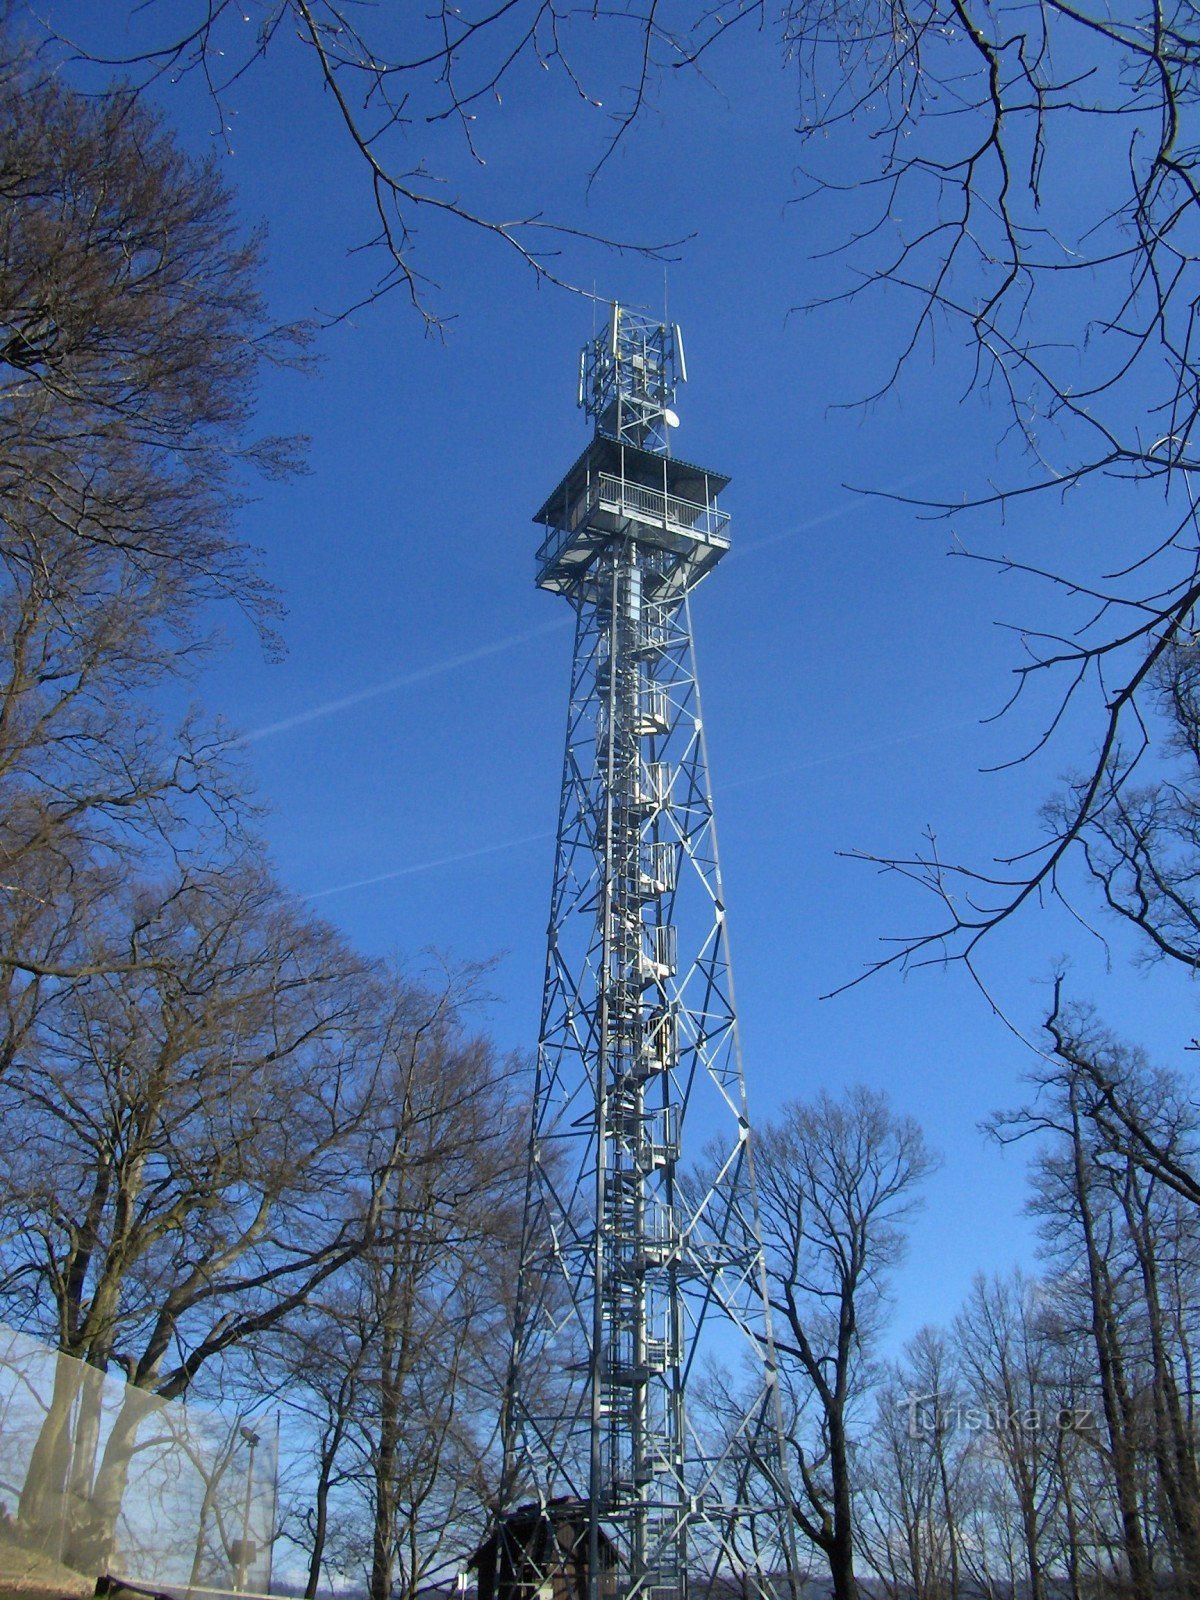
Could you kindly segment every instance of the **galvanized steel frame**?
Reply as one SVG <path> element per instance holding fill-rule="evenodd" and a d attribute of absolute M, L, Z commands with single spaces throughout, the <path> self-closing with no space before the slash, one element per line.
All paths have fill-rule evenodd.
<path fill-rule="evenodd" d="M 600 1600 L 602 1536 L 613 1542 L 622 1600 L 681 1600 L 736 1580 L 741 1593 L 774 1596 L 794 1582 L 795 1554 L 750 1132 L 692 633 L 688 567 L 634 499 L 634 514 L 600 546 L 566 594 L 575 612 L 576 628 L 532 1125 L 513 1362 L 506 1404 L 505 1503 L 570 1496 L 588 1504 L 591 1600 Z M 597 340 L 580 371 L 601 373 L 584 399 L 599 422 L 640 417 L 627 442 L 666 454 L 667 427 L 646 417 L 673 401 L 676 332 L 615 308 L 608 354 Z M 703 1364 L 713 1356 L 735 1373 L 746 1392 L 718 1426 L 703 1408 L 685 1406 L 689 1386 L 711 1380 Z M 631 397 L 610 387 L 629 381 L 630 366 L 610 357 L 635 341 L 658 360 L 650 381 Z"/>

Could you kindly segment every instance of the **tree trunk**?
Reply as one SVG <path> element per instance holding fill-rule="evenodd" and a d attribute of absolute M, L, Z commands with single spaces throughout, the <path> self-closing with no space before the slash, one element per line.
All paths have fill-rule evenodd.
<path fill-rule="evenodd" d="M 67 1563 L 83 1571 L 106 1572 L 115 1539 L 117 1522 L 124 1502 L 130 1468 L 136 1447 L 138 1431 L 147 1413 L 160 1404 L 152 1392 L 126 1385 L 119 1412 L 110 1430 L 93 1487 L 89 1507 L 90 1515 L 73 1529 L 64 1557 Z"/>
<path fill-rule="evenodd" d="M 393 1559 L 393 1488 L 396 1472 L 399 1423 L 397 1386 L 394 1380 L 395 1336 L 393 1327 L 386 1321 L 381 1341 L 381 1372 L 379 1428 L 374 1456 L 374 1512 L 372 1530 L 372 1561 L 369 1588 L 369 1600 L 390 1600 Z"/>
<path fill-rule="evenodd" d="M 1113 1481 L 1120 1515 L 1122 1544 L 1129 1572 L 1132 1600 L 1150 1600 L 1153 1584 L 1140 1513 L 1140 1503 L 1132 1438 L 1133 1404 L 1127 1388 L 1110 1283 L 1102 1253 L 1098 1245 L 1077 1100 L 1077 1086 L 1073 1080 L 1070 1090 L 1074 1196 L 1083 1233 L 1088 1271 L 1092 1339 L 1096 1352 Z"/>
<path fill-rule="evenodd" d="M 952 1499 L 945 1445 L 945 1429 L 939 1415 L 935 1425 L 935 1444 L 944 1523 L 947 1538 L 950 1569 L 949 1600 L 958 1600 L 960 1586 L 957 1511 Z"/>
<path fill-rule="evenodd" d="M 24 1536 L 39 1549 L 57 1558 L 61 1555 L 64 1540 L 67 1484 L 72 1452 L 72 1413 L 81 1382 L 83 1363 L 59 1351 L 55 1358 L 54 1376 L 49 1406 L 33 1447 L 18 1503 L 18 1519 Z"/>
<path fill-rule="evenodd" d="M 316 1491 L 315 1517 L 312 1529 L 313 1542 L 306 1585 L 303 1600 L 314 1600 L 319 1586 L 324 1547 L 328 1532 L 328 1505 L 332 1476 L 341 1439 L 341 1431 L 339 1427 L 321 1451 Z"/>
<path fill-rule="evenodd" d="M 830 1462 L 833 1484 L 833 1500 L 832 1535 L 827 1550 L 833 1590 L 833 1600 L 858 1600 L 853 1557 L 853 1523 L 850 1472 L 844 1421 L 844 1405 L 839 1402 L 832 1415 L 827 1415 L 830 1437 Z"/>
<path fill-rule="evenodd" d="M 1149 1198 L 1138 1173 L 1131 1168 L 1121 1197 L 1127 1225 L 1136 1254 L 1145 1305 L 1145 1328 L 1149 1338 L 1152 1378 L 1155 1460 L 1179 1592 L 1190 1597 L 1200 1592 L 1200 1491 L 1190 1425 L 1181 1402 L 1164 1310 L 1158 1253 L 1162 1245 Z"/>

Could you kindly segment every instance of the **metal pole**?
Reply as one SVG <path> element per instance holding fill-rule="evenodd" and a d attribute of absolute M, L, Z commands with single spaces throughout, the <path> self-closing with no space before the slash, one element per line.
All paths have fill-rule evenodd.
<path fill-rule="evenodd" d="M 278 1498 L 280 1447 L 280 1426 L 281 1412 L 277 1409 L 275 1416 L 275 1444 L 272 1477 L 271 1521 L 269 1530 L 268 1553 L 268 1569 L 266 1591 L 268 1595 L 272 1593 L 274 1543 L 278 1512 Z"/>
<path fill-rule="evenodd" d="M 260 1442 L 260 1436 L 243 1424 L 239 1429 L 241 1436 L 249 1445 L 249 1458 L 246 1477 L 242 1525 L 242 1536 L 240 1544 L 236 1588 L 238 1592 L 245 1592 L 249 1544 L 249 1524 L 253 1487 L 253 1472 L 255 1451 Z"/>

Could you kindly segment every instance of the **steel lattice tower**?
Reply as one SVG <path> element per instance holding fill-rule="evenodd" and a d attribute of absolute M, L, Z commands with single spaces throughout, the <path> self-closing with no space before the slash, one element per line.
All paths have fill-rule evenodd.
<path fill-rule="evenodd" d="M 728 513 L 716 507 L 728 479 L 670 454 L 676 379 L 687 379 L 679 330 L 613 306 L 610 328 L 582 351 L 578 400 L 595 423 L 593 439 L 533 520 L 550 530 L 537 555 L 539 586 L 568 599 L 577 621 L 535 1095 L 513 1363 L 506 1406 L 504 1507 L 528 1497 L 586 1508 L 591 1600 L 614 1589 L 625 1599 L 678 1600 L 736 1581 L 741 1597 L 785 1593 L 795 1570 L 765 1276 L 688 597 L 729 548 Z M 709 1354 L 734 1375 L 716 1407 L 685 1404 L 710 1379 Z"/>

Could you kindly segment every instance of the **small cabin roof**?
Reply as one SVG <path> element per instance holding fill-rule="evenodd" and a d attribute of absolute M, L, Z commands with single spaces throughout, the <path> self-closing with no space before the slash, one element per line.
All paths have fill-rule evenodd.
<path fill-rule="evenodd" d="M 478 1567 L 481 1556 L 499 1541 L 503 1531 L 510 1531 L 519 1540 L 533 1533 L 541 1526 L 556 1530 L 561 1526 L 579 1526 L 580 1536 L 586 1531 L 588 1518 L 587 1502 L 579 1498 L 565 1496 L 543 1504 L 528 1501 L 502 1517 L 500 1526 L 495 1525 L 467 1559 L 468 1567 Z M 604 1530 L 599 1529 L 601 1549 L 606 1553 L 614 1552 L 616 1547 Z M 578 1535 L 571 1545 L 578 1542 Z"/>
<path fill-rule="evenodd" d="M 532 519 L 536 523 L 557 528 L 562 507 L 575 499 L 593 472 L 615 471 L 619 476 L 629 472 L 638 482 L 666 478 L 670 494 L 706 505 L 730 483 L 728 476 L 672 456 L 667 456 L 620 441 L 604 434 L 596 434 Z"/>

